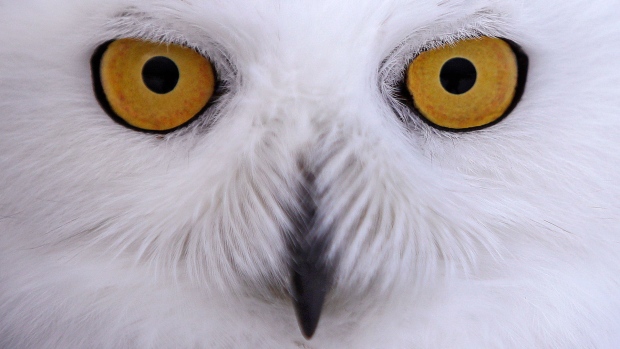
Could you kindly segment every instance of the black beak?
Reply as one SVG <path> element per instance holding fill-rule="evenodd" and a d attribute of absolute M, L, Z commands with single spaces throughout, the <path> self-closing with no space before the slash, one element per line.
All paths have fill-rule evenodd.
<path fill-rule="evenodd" d="M 306 259 L 300 258 L 293 268 L 292 275 L 292 289 L 293 293 L 292 297 L 299 325 L 304 336 L 309 340 L 313 335 L 318 325 L 324 302 L 327 294 L 331 285 L 332 272 L 320 261 L 308 255 Z"/>
<path fill-rule="evenodd" d="M 299 206 L 291 212 L 293 228 L 289 235 L 290 239 L 289 250 L 291 261 L 291 295 L 300 328 L 304 336 L 309 339 L 313 336 L 318 325 L 325 299 L 331 287 L 334 269 L 326 259 L 326 250 L 329 243 L 330 232 L 321 228 L 317 205 L 318 201 L 314 175 L 300 166 L 303 177 L 298 193 L 298 200 Z"/>

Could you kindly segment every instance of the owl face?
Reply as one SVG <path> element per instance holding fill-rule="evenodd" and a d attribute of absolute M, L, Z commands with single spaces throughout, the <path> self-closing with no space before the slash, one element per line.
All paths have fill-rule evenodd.
<path fill-rule="evenodd" d="M 295 308 L 304 335 L 312 337 L 323 309 L 329 321 L 386 305 L 387 300 L 400 299 L 421 313 L 438 314 L 430 294 L 442 299 L 445 315 L 461 299 L 493 309 L 521 309 L 516 296 L 496 284 L 501 279 L 521 290 L 531 290 L 545 306 L 554 302 L 548 291 L 556 284 L 543 275 L 563 275 L 570 260 L 599 258 L 605 268 L 617 262 L 615 240 L 620 212 L 620 189 L 617 178 L 620 157 L 619 80 L 617 5 L 603 0 L 577 4 L 552 1 L 288 1 L 64 1 L 52 3 L 34 1 L 0 2 L 0 246 L 2 264 L 10 267 L 0 277 L 12 290 L 0 290 L 0 310 L 24 290 L 18 274 L 48 273 L 46 265 L 72 269 L 76 261 L 123 277 L 135 272 L 144 278 L 205 294 L 258 300 L 266 304 L 282 304 L 283 313 Z M 89 300 L 115 280 L 92 286 L 92 273 L 78 274 L 72 280 Z M 60 289 L 61 277 L 31 283 L 33 289 Z M 406 338 L 417 338 L 416 329 L 442 328 L 433 321 L 408 327 Z M 568 296 L 585 279 L 581 275 L 564 282 Z M 486 324 L 491 317 L 483 311 L 472 313 Z M 606 279 L 597 285 L 607 291 L 614 280 Z M 523 332 L 536 332 L 524 324 Z"/>

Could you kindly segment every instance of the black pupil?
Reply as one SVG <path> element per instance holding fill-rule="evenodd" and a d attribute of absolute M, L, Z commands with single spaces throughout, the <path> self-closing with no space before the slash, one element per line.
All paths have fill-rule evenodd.
<path fill-rule="evenodd" d="M 152 91 L 159 94 L 165 94 L 171 92 L 177 85 L 179 78 L 179 71 L 177 65 L 169 58 L 161 56 L 150 58 L 144 65 L 142 72 L 142 78 L 146 86 Z"/>
<path fill-rule="evenodd" d="M 440 81 L 445 90 L 453 94 L 462 94 L 470 90 L 475 85 L 477 74 L 475 66 L 468 60 L 463 58 L 454 58 L 447 61 L 443 66 L 440 73 Z"/>

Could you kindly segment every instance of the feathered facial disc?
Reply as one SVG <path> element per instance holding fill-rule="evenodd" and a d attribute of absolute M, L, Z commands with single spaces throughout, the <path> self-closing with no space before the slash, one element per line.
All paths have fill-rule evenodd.
<path fill-rule="evenodd" d="M 399 328 L 395 346 L 446 347 L 454 327 L 475 344 L 479 333 L 504 333 L 506 338 L 543 338 L 549 333 L 533 327 L 531 318 L 574 319 L 576 309 L 604 309 L 574 295 L 589 293 L 579 287 L 590 283 L 601 287 L 601 299 L 620 299 L 609 279 L 567 267 L 595 259 L 586 269 L 615 273 L 620 190 L 617 179 L 620 160 L 617 45 L 618 29 L 596 29 L 604 13 L 619 14 L 618 6 L 601 0 L 577 6 L 556 1 L 427 0 L 293 1 L 56 1 L 26 0 L 0 3 L 0 315 L 0 347 L 18 347 L 2 338 L 19 338 L 22 328 L 54 334 L 77 323 L 95 331 L 52 337 L 48 341 L 87 337 L 95 341 L 103 329 L 130 338 L 152 325 L 152 339 L 174 338 L 158 320 L 169 317 L 195 335 L 194 326 L 206 326 L 210 343 L 236 343 L 248 333 L 259 343 L 276 343 L 282 332 L 296 337 L 294 313 L 306 338 L 330 324 L 341 333 L 353 333 L 377 347 L 384 347 L 365 319 L 380 319 L 385 328 Z M 258 307 L 216 311 L 219 298 Z M 579 324 L 564 333 L 598 333 L 602 327 Z M 324 347 L 343 346 L 326 328 Z M 515 333 L 506 333 L 507 321 L 504 314 L 514 315 Z M 244 332 L 226 332 L 221 317 L 234 324 Z M 23 347 L 46 347 L 41 334 L 39 342 L 18 342 Z M 387 303 L 404 300 L 404 306 L 392 312 Z M 592 345 L 555 345 L 558 341 L 538 347 L 587 347 Z M 190 321 L 196 312 L 212 321 Z M 171 347 L 189 347 L 201 341 L 189 341 Z M 292 331 L 273 331 L 275 322 Z M 523 289 L 529 298 L 513 293 Z"/>

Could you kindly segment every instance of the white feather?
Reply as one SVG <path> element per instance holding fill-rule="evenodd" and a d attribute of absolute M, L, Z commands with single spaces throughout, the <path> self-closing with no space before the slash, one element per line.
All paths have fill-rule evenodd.
<path fill-rule="evenodd" d="M 614 1 L 405 0 L 287 1 L 192 0 L 186 1 L 0 0 L 0 348 L 620 348 L 620 60 L 620 5 Z M 99 44 L 124 36 L 186 44 L 211 58 L 226 90 L 215 106 L 187 128 L 160 137 L 127 129 L 111 120 L 97 103 L 92 86 L 90 59 Z M 515 110 L 499 124 L 473 133 L 448 133 L 434 129 L 394 101 L 393 91 L 411 58 L 423 49 L 479 35 L 501 36 L 518 43 L 529 56 L 530 66 L 525 94 Z M 328 255 L 341 261 L 316 335 L 308 342 L 299 333 L 290 299 L 284 295 L 288 287 L 287 236 L 281 232 L 291 223 L 284 206 L 296 205 L 296 188 L 303 180 L 299 167 L 300 157 L 315 171 L 322 225 L 333 227 Z"/>

